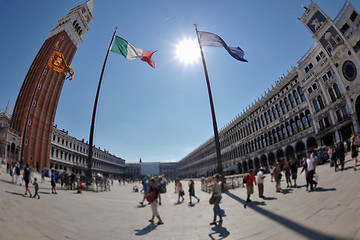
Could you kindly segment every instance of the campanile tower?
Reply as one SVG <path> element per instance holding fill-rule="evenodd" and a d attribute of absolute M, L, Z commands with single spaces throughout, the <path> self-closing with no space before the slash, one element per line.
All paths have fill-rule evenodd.
<path fill-rule="evenodd" d="M 48 63 L 53 52 L 56 50 L 62 53 L 67 64 L 70 65 L 75 53 L 85 34 L 89 29 L 88 24 L 93 18 L 92 14 L 93 12 L 94 0 L 89 1 L 70 10 L 67 15 L 59 20 L 55 28 L 51 30 L 49 36 L 44 43 L 33 61 L 25 78 L 16 101 L 11 121 L 11 128 L 16 130 L 22 133 L 23 141 L 23 161 L 39 168 L 49 167 L 50 150 L 52 131 L 58 103 L 65 79 L 64 73 L 58 73 L 48 67 Z"/>

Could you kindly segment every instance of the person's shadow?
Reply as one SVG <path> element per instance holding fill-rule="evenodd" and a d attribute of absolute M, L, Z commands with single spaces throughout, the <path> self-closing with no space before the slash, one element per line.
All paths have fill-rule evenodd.
<path fill-rule="evenodd" d="M 209 234 L 209 236 L 212 240 L 217 239 L 224 239 L 230 235 L 230 232 L 224 227 L 222 227 L 222 222 L 219 223 L 212 228 L 211 229 L 213 232 Z M 217 234 L 219 235 L 218 238 L 214 238 L 213 235 L 217 235 Z"/>
<path fill-rule="evenodd" d="M 145 228 L 139 230 L 135 230 L 136 234 L 135 232 L 135 235 L 140 236 L 145 235 L 156 229 L 157 225 L 153 223 L 148 224 Z"/>

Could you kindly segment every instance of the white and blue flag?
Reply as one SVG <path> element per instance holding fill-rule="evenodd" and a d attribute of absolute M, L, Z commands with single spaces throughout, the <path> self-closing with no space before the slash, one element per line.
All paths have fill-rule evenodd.
<path fill-rule="evenodd" d="M 202 31 L 198 31 L 200 40 L 200 44 L 203 46 L 210 46 L 219 47 L 223 47 L 228 51 L 231 56 L 240 61 L 247 62 L 249 62 L 245 59 L 244 58 L 244 51 L 239 47 L 231 47 L 226 44 L 221 37 L 215 34 L 207 32 Z"/>

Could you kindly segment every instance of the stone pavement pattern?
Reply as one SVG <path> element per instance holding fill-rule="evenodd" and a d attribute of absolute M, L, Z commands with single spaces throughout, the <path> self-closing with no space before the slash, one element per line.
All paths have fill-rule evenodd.
<path fill-rule="evenodd" d="M 58 189 L 58 195 L 51 194 L 50 182 L 40 183 L 40 200 L 23 196 L 25 186 L 12 185 L 10 176 L 6 174 L 4 165 L 0 177 L 0 240 L 7 240 L 17 239 L 21 240 L 32 239 L 103 239 L 169 239 L 174 240 L 187 239 L 191 240 L 204 239 L 342 239 L 360 239 L 360 171 L 356 172 L 351 168 L 352 164 L 348 154 L 344 172 L 334 172 L 334 168 L 330 168 L 328 164 L 318 166 L 319 180 L 317 191 L 313 192 L 305 192 L 305 179 L 299 174 L 298 183 L 299 189 L 286 188 L 286 182 L 282 182 L 283 193 L 276 193 L 274 183 L 270 182 L 269 174 L 265 179 L 265 200 L 259 198 L 257 188 L 251 198 L 253 202 L 244 207 L 246 196 L 246 188 L 233 189 L 223 194 L 223 198 L 220 205 L 226 215 L 222 224 L 217 226 L 209 226 L 213 215 L 212 206 L 208 204 L 210 194 L 200 191 L 200 182 L 196 182 L 196 194 L 200 197 L 201 201 L 192 205 L 188 204 L 187 180 L 182 181 L 186 195 L 183 203 L 177 204 L 177 196 L 174 192 L 174 183 L 169 184 L 167 193 L 162 194 L 163 205 L 159 207 L 159 212 L 165 224 L 158 226 L 148 222 L 151 216 L 151 209 L 149 205 L 140 206 L 141 195 L 132 191 L 133 186 L 138 184 L 119 185 L 115 182 L 110 192 L 85 192 L 78 194 L 73 191 L 66 191 Z M 32 184 L 30 190 L 34 192 Z"/>

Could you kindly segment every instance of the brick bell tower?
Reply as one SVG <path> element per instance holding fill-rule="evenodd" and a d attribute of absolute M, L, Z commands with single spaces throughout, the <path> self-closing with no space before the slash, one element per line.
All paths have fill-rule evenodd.
<path fill-rule="evenodd" d="M 64 73 L 58 73 L 47 66 L 54 49 L 63 54 L 67 64 L 70 65 L 75 53 L 85 34 L 89 29 L 88 24 L 93 18 L 93 12 L 94 0 L 89 1 L 70 10 L 67 15 L 59 20 L 55 28 L 52 30 L 33 61 L 25 78 L 16 101 L 11 121 L 10 127 L 22 133 L 22 152 L 21 161 L 31 164 L 39 169 L 49 167 L 51 139 L 55 116 L 59 99 L 65 79 Z"/>

